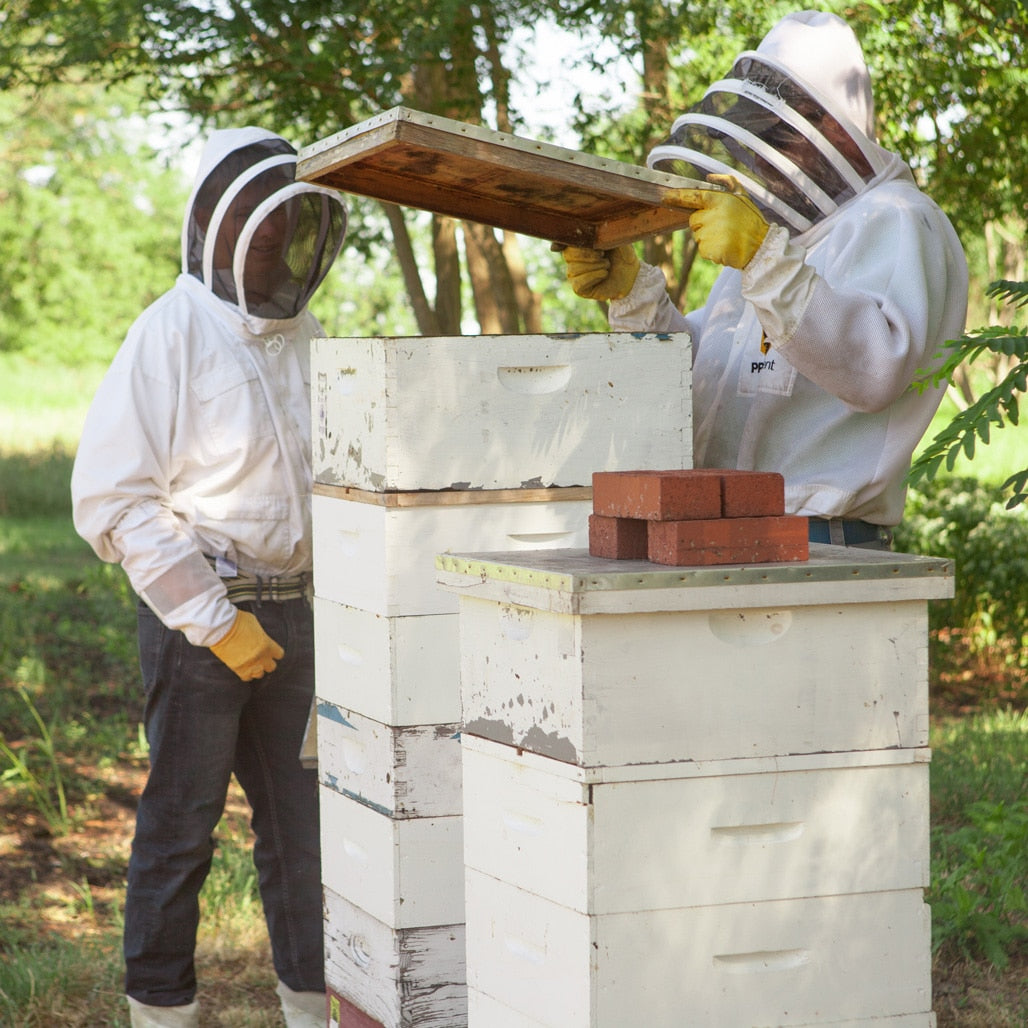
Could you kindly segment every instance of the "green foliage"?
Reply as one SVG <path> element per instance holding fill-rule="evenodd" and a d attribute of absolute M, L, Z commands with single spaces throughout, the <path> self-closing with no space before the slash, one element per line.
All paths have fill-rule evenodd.
<path fill-rule="evenodd" d="M 1008 425 L 1018 426 L 1020 397 L 1028 391 L 1028 335 L 1023 328 L 994 326 L 975 330 L 952 342 L 950 349 L 938 355 L 943 363 L 918 383 L 922 389 L 930 382 L 934 387 L 951 378 L 959 366 L 973 363 L 983 356 L 1000 355 L 1010 359 L 1010 369 L 999 383 L 978 398 L 976 402 L 957 414 L 949 425 L 939 432 L 913 463 L 908 478 L 910 483 L 933 479 L 943 465 L 951 471 L 962 452 L 969 459 L 974 458 L 977 442 L 988 445 L 993 427 L 1001 430 Z M 987 294 L 1023 306 L 1028 300 L 1028 283 L 998 281 L 990 285 Z M 1028 465 L 1010 476 L 1001 487 L 1014 491 L 1007 504 L 1011 509 L 1028 499 Z"/>
<path fill-rule="evenodd" d="M 1028 762 L 1028 712 L 1007 709 L 955 721 L 933 731 L 932 800 L 932 883 L 926 898 L 932 907 L 933 949 L 956 953 L 973 960 L 984 958 L 999 969 L 1006 967 L 1011 954 L 1028 943 L 1028 806 L 1024 793 L 1024 770 Z"/>
<path fill-rule="evenodd" d="M 58 1024 L 103 1024 L 111 1028 L 124 1028 L 129 1021 L 127 1008 L 113 1011 L 104 1020 L 82 1021 L 74 1018 L 74 1011 L 86 1003 L 91 996 L 118 996 L 117 1007 L 123 1008 L 121 980 L 123 973 L 120 951 L 112 939 L 97 943 L 87 938 L 65 939 L 56 934 L 44 940 L 15 926 L 5 924 L 6 918 L 0 916 L 0 1023 L 11 1028 L 46 1028 Z"/>
<path fill-rule="evenodd" d="M 0 92 L 0 247 L 9 270 L 0 280 L 0 353 L 30 352 L 35 360 L 55 359 L 70 367 L 110 359 L 139 311 L 172 283 L 178 271 L 178 241 L 185 190 L 179 175 L 160 167 L 151 148 L 131 141 L 140 126 L 127 117 L 136 99 L 129 93 L 79 83 L 38 92 Z"/>
<path fill-rule="evenodd" d="M 1005 804 L 982 800 L 968 809 L 969 824 L 953 832 L 935 834 L 938 853 L 933 871 L 933 890 L 928 898 L 933 912 L 933 947 L 936 951 L 944 945 L 955 946 L 963 956 L 973 960 L 983 957 L 1000 970 L 1007 966 L 1010 950 L 1028 942 L 1028 900 L 1025 889 L 1028 873 L 1028 803 L 1023 802 L 1009 809 Z"/>
<path fill-rule="evenodd" d="M 992 491 L 971 478 L 953 478 L 910 489 L 903 521 L 895 532 L 894 546 L 897 551 L 952 558 L 956 565 L 955 599 L 935 602 L 929 607 L 932 626 L 970 626 L 974 631 L 980 648 L 994 644 L 999 636 L 1008 636 L 1020 645 L 1019 662 L 1028 662 L 1028 507 L 1007 510 Z"/>
<path fill-rule="evenodd" d="M 315 141 L 400 103 L 463 120 L 533 133 L 532 97 L 543 87 L 523 64 L 523 40 L 531 33 L 544 40 L 552 25 L 582 36 L 582 53 L 560 52 L 551 77 L 569 87 L 567 121 L 587 151 L 638 164 L 679 115 L 793 4 L 630 2 L 567 3 L 562 0 L 497 1 L 469 6 L 456 0 L 293 0 L 242 0 L 233 4 L 183 4 L 175 0 L 83 0 L 73 4 L 22 0 L 0 14 L 0 87 L 16 97 L 31 85 L 91 81 L 139 83 L 152 107 L 182 110 L 204 125 L 254 123 L 277 126 L 296 141 Z M 1020 186 L 1028 177 L 1024 1 L 957 3 L 952 0 L 876 0 L 859 6 L 829 0 L 816 6 L 837 11 L 856 28 L 872 71 L 880 136 L 912 164 L 919 178 L 969 239 L 986 226 L 1021 214 Z M 85 319 L 120 282 L 117 268 L 102 267 L 106 290 L 87 295 L 103 247 L 93 247 L 78 279 L 48 257 L 61 247 L 33 247 L 14 230 L 15 252 L 32 252 L 40 271 L 0 297 L 0 348 L 26 345 L 27 325 L 39 323 L 31 345 L 92 351 L 97 329 L 123 335 L 126 305 Z M 5 205 L 15 225 L 47 225 L 64 211 L 66 233 L 87 239 L 94 216 L 73 218 L 67 210 L 81 201 L 66 183 L 20 185 L 15 202 Z M 370 334 L 393 321 L 390 297 L 378 290 L 340 307 L 340 331 Z M 145 227 L 147 218 L 120 218 L 108 223 L 120 237 Z M 683 280 L 692 273 L 692 252 L 667 257 Z M 433 269 L 444 295 L 457 265 Z M 380 233 L 370 217 L 350 234 L 364 246 L 363 230 Z M 101 182 L 100 176 L 79 175 L 81 183 Z M 174 259 L 175 249 L 159 249 L 162 259 Z M 158 268 L 153 249 L 143 267 Z M 0 206 L 0 245 L 6 246 Z M 179 212 L 177 203 L 154 210 Z M 624 68 L 636 74 L 626 87 Z M 687 307 L 697 306 L 692 287 Z M 589 48 L 598 35 L 605 46 Z M 63 313 L 46 322 L 45 312 Z M 622 60 L 615 72 L 612 53 Z"/>
<path fill-rule="evenodd" d="M 39 575 L 14 579 L 0 578 L 0 699 L 0 720 L 7 745 L 19 752 L 32 751 L 55 760 L 54 775 L 66 776 L 63 755 L 72 750 L 97 757 L 123 751 L 133 743 L 129 719 L 137 692 L 135 664 L 135 601 L 120 569 L 101 564 L 84 550 L 69 577 L 51 578 L 39 550 L 35 561 L 42 566 Z M 45 773 L 35 763 L 29 767 L 41 780 Z M 69 521 L 64 521 L 64 534 L 74 535 Z M 84 694 L 91 698 L 87 705 L 80 701 Z M 0 519 L 0 540 L 6 524 Z"/>
<path fill-rule="evenodd" d="M 986 223 L 1023 215 L 1022 183 L 1027 179 L 1028 109 L 1023 101 L 1028 80 L 1028 6 L 1021 0 L 875 0 L 839 11 L 852 20 L 870 58 L 882 142 L 905 156 L 963 235 L 979 234 Z"/>
<path fill-rule="evenodd" d="M 38 675 L 38 668 L 31 661 L 20 666 L 15 673 L 18 694 L 25 703 L 38 731 L 38 737 L 30 738 L 17 745 L 11 742 L 0 731 L 0 757 L 4 758 L 8 766 L 0 775 L 0 782 L 22 786 L 28 791 L 34 805 L 54 835 L 65 834 L 70 824 L 63 774 L 55 749 L 53 727 L 44 722 L 21 681 Z"/>
<path fill-rule="evenodd" d="M 0 517 L 28 517 L 41 514 L 49 515 L 71 515 L 71 501 L 69 485 L 73 457 L 62 445 L 54 445 L 47 449 L 35 452 L 6 454 L 0 462 Z"/>

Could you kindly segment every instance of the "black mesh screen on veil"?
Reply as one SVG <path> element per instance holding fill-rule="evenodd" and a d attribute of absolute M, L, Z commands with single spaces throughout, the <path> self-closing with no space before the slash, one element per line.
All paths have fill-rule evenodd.
<path fill-rule="evenodd" d="M 267 158 L 279 155 L 296 155 L 295 149 L 283 139 L 270 138 L 251 143 L 228 154 L 210 171 L 196 192 L 187 215 L 189 222 L 187 230 L 187 272 L 197 278 L 203 279 L 203 253 L 209 221 L 220 200 L 246 171 Z M 293 180 L 293 168 L 287 164 L 274 170 L 266 183 L 269 192 Z"/>
<path fill-rule="evenodd" d="M 248 237 L 242 276 L 246 312 L 261 318 L 291 318 L 302 310 L 325 277 L 339 251 L 346 229 L 345 211 L 342 205 L 320 191 L 295 192 L 265 213 Z M 273 254 L 269 244 L 276 238 L 279 244 Z"/>
<path fill-rule="evenodd" d="M 695 156 L 691 161 L 684 158 L 666 158 L 654 163 L 657 169 L 686 177 L 703 179 L 712 168 L 725 166 L 734 171 L 750 176 L 795 211 L 812 222 L 820 219 L 821 213 L 815 204 L 782 172 L 771 163 L 725 133 L 698 124 L 684 124 L 674 132 L 665 145 L 679 147 Z M 759 195 L 753 199 L 762 206 Z"/>
<path fill-rule="evenodd" d="M 809 92 L 783 72 L 751 57 L 737 60 L 730 78 L 712 86 L 698 104 L 676 121 L 670 137 L 653 151 L 649 163 L 652 168 L 692 178 L 703 178 L 712 171 L 737 173 L 767 217 L 787 223 L 795 231 L 804 231 L 851 198 L 873 175 L 871 165 L 848 130 Z"/>

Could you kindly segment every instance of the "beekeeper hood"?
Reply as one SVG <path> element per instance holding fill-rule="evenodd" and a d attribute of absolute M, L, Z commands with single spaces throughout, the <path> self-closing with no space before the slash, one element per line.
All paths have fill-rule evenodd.
<path fill-rule="evenodd" d="M 346 211 L 341 197 L 335 192 L 295 180 L 296 151 L 285 139 L 256 127 L 214 131 L 203 150 L 194 188 L 188 203 L 182 237 L 182 271 L 200 280 L 218 297 L 234 305 L 248 318 L 289 319 L 300 313 L 323 280 L 341 248 L 346 228 Z"/>
<path fill-rule="evenodd" d="M 828 12 L 801 11 L 786 16 L 770 31 L 756 49 L 739 55 L 728 77 L 711 85 L 698 105 L 674 121 L 670 138 L 648 154 L 649 167 L 703 180 L 710 173 L 732 174 L 737 177 L 769 219 L 787 227 L 794 235 L 805 232 L 859 192 L 899 159 L 874 143 L 874 109 L 869 73 L 857 38 L 843 20 Z"/>

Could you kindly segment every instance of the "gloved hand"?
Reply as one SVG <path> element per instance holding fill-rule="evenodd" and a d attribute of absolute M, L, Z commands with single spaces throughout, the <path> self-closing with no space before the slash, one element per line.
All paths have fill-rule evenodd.
<path fill-rule="evenodd" d="M 734 176 L 713 174 L 707 177 L 707 182 L 728 187 L 730 192 L 698 189 L 670 189 L 661 200 L 664 205 L 693 209 L 689 224 L 701 256 L 716 263 L 742 269 L 749 263 L 766 236 L 769 226 L 766 220 Z"/>
<path fill-rule="evenodd" d="M 284 656 L 284 649 L 265 633 L 257 618 L 248 611 L 238 610 L 234 622 L 226 635 L 217 643 L 210 647 L 212 652 L 244 681 L 260 678 L 274 670 L 278 661 Z"/>
<path fill-rule="evenodd" d="M 639 270 L 640 262 L 631 244 L 625 244 L 614 249 L 606 250 L 569 246 L 560 251 L 565 262 L 567 278 L 576 294 L 584 298 L 600 300 L 621 299 L 631 291 Z"/>

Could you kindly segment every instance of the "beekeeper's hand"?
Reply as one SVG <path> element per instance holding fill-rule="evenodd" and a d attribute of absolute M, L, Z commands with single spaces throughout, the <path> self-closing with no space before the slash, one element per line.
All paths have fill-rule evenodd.
<path fill-rule="evenodd" d="M 566 266 L 566 276 L 576 294 L 584 298 L 599 300 L 623 299 L 630 292 L 638 274 L 640 263 L 632 244 L 625 244 L 614 249 L 606 250 L 569 246 L 560 250 Z"/>
<path fill-rule="evenodd" d="M 210 647 L 211 651 L 244 681 L 257 679 L 274 670 L 278 661 L 284 656 L 284 649 L 265 633 L 257 618 L 248 611 L 238 610 L 234 622 L 226 635 L 217 643 Z"/>
<path fill-rule="evenodd" d="M 694 211 L 688 222 L 701 256 L 716 263 L 742 269 L 749 263 L 766 236 L 769 225 L 741 185 L 732 175 L 708 175 L 707 182 L 725 187 L 725 190 L 686 189 L 669 190 L 661 200 L 665 206 L 683 207 Z"/>

